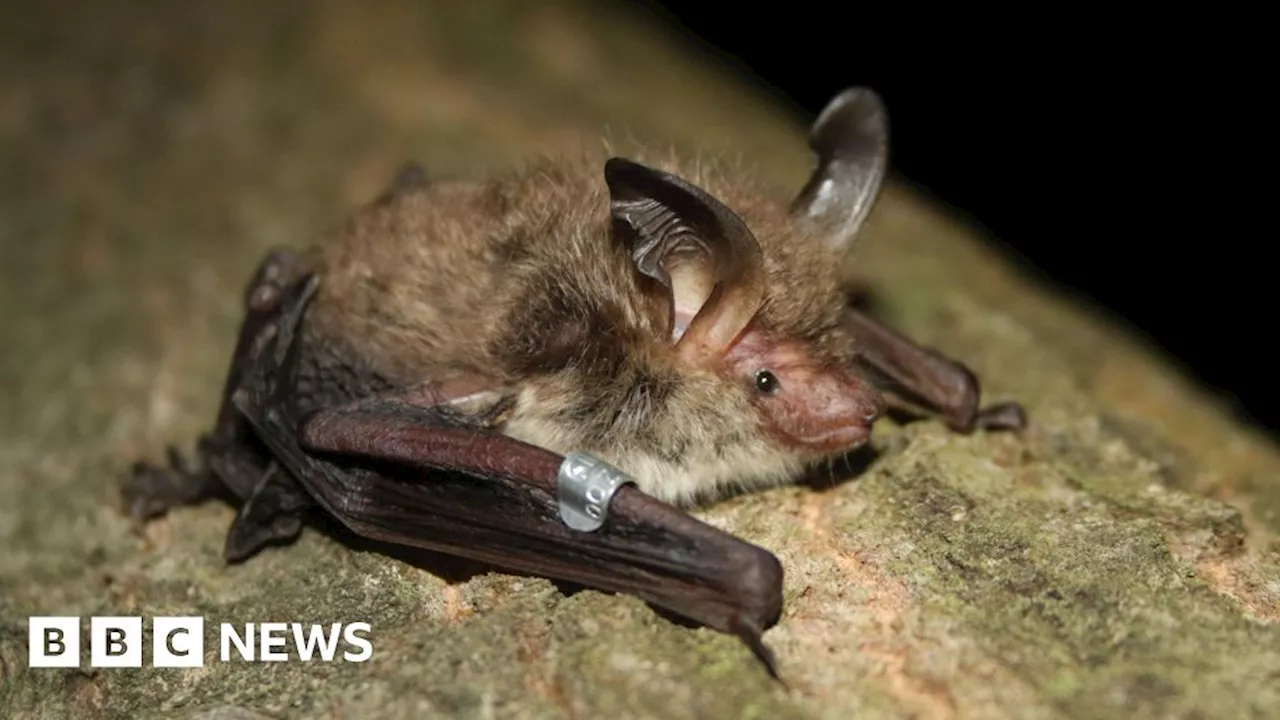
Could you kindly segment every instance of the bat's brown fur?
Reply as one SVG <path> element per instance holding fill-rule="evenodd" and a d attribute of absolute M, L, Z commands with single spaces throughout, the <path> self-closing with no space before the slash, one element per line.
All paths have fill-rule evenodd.
<path fill-rule="evenodd" d="M 864 368 L 908 401 L 940 413 L 955 430 L 1023 427 L 1026 415 L 1016 402 L 980 409 L 978 379 L 968 370 L 848 307 L 836 273 L 846 248 L 874 204 L 887 164 L 887 121 L 881 100 L 867 88 L 849 88 L 832 100 L 811 129 L 809 143 L 819 162 L 791 203 L 758 189 L 739 167 L 666 158 L 545 160 L 491 181 L 430 183 L 421 171 L 403 170 L 389 191 L 358 212 L 344 230 L 305 257 L 283 250 L 267 254 L 246 291 L 246 311 L 214 430 L 201 438 L 198 467 L 138 465 L 123 491 L 133 516 L 146 518 L 227 490 L 241 501 L 223 552 L 233 562 L 296 536 L 309 509 L 321 507 L 361 537 L 450 553 L 642 598 L 701 623 L 740 636 L 774 672 L 773 658 L 759 636 L 782 612 L 782 569 L 776 557 L 632 489 L 621 489 L 604 527 L 591 534 L 567 527 L 553 491 L 561 457 L 492 434 L 491 429 L 556 452 L 589 451 L 630 473 L 644 492 L 682 504 L 791 478 L 807 465 L 863 444 L 887 399 L 861 372 Z M 403 482 L 413 469 L 461 471 L 442 473 L 426 483 Z"/>
<path fill-rule="evenodd" d="M 735 485 L 745 488 L 783 481 L 824 455 L 783 442 L 764 431 L 750 402 L 750 387 L 711 368 L 691 367 L 680 361 L 666 336 L 665 307 L 646 294 L 626 249 L 612 239 L 609 195 L 601 158 L 537 161 L 521 170 L 486 181 L 428 184 L 389 194 L 361 211 L 333 241 L 315 251 L 322 281 L 308 320 L 309 332 L 341 356 L 401 386 L 429 382 L 459 372 L 481 375 L 517 403 L 501 430 L 511 435 L 562 453 L 572 450 L 592 452 L 630 472 L 645 491 L 671 501 L 686 502 L 712 497 Z M 704 162 L 681 164 L 669 157 L 640 160 L 691 181 L 737 212 L 758 239 L 764 258 L 766 298 L 753 326 L 796 341 L 819 367 L 848 367 L 854 363 L 855 344 L 840 322 L 846 299 L 837 276 L 839 252 L 792 221 L 785 202 L 757 189 L 738 168 Z"/>

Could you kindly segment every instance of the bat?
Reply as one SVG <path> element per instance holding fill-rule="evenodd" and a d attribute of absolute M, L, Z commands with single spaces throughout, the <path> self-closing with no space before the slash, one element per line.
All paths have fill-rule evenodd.
<path fill-rule="evenodd" d="M 875 203 L 887 168 L 888 120 L 881 98 L 869 88 L 850 88 L 834 98 L 810 128 L 809 144 L 818 159 L 811 178 L 789 203 L 769 196 L 740 171 L 671 158 L 547 158 L 487 179 L 434 179 L 413 163 L 330 237 L 303 252 L 274 250 L 261 262 L 244 295 L 245 312 L 214 428 L 200 439 L 194 464 L 171 448 L 169 466 L 139 462 L 121 489 L 128 513 L 141 520 L 222 495 L 239 507 L 223 547 L 227 562 L 242 562 L 269 545 L 290 543 L 315 511 L 332 517 L 360 537 L 426 549 L 605 591 L 631 594 L 682 617 L 742 639 L 777 678 L 776 662 L 760 636 L 781 617 L 783 569 L 773 553 L 697 520 L 687 511 L 726 495 L 781 484 L 865 444 L 876 419 L 892 408 L 937 414 L 954 431 L 1021 429 L 1028 420 L 1017 402 L 981 406 L 979 381 L 963 364 L 915 343 L 854 306 L 836 268 Z"/>

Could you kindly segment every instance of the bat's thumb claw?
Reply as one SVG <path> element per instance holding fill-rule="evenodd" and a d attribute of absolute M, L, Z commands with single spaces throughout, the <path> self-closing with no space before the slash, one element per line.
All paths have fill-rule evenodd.
<path fill-rule="evenodd" d="M 772 678 L 782 684 L 784 688 L 789 688 L 779 673 L 776 657 L 772 650 L 763 642 L 761 632 L 757 629 L 739 621 L 733 629 L 734 633 L 752 652 L 762 663 Z"/>

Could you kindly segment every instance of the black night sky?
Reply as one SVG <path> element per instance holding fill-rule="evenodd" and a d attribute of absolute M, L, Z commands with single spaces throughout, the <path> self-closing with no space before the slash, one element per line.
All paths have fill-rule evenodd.
<path fill-rule="evenodd" d="M 1241 198 L 1221 197 L 1236 184 L 1227 170 L 1228 147 L 1247 144 L 1239 97 L 1228 91 L 1238 72 L 1218 73 L 1231 54 L 1206 52 L 1177 32 L 1143 27 L 1135 21 L 1080 16 L 1033 23 L 1011 16 L 957 20 L 917 12 L 894 18 L 857 18 L 865 6 L 832 6 L 799 0 L 756 13 L 708 12 L 702 3 L 640 3 L 730 67 L 752 78 L 806 115 L 815 115 L 836 92 L 849 85 L 871 85 L 882 94 L 890 111 L 894 170 L 986 228 L 994 241 L 1031 272 L 1071 294 L 1093 301 L 1182 363 L 1191 374 L 1220 392 L 1240 414 L 1280 429 L 1280 409 L 1262 309 L 1277 305 L 1268 290 L 1271 272 L 1259 253 L 1260 231 L 1232 228 L 1228 222 L 1248 211 Z"/>

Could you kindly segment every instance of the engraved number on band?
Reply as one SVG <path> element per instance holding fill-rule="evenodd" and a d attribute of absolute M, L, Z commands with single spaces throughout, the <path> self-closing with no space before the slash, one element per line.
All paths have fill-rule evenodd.
<path fill-rule="evenodd" d="M 574 452 L 566 455 L 558 474 L 558 501 L 561 518 L 572 529 L 589 532 L 600 528 L 606 519 L 610 502 L 619 487 L 625 484 L 634 484 L 634 480 L 620 470 L 589 454 Z"/>

